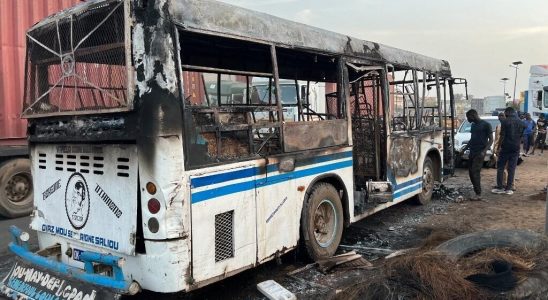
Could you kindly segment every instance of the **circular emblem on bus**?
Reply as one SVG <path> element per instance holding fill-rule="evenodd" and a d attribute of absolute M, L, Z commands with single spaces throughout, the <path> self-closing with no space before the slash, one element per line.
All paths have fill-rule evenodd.
<path fill-rule="evenodd" d="M 82 229 L 86 224 L 89 216 L 90 206 L 89 190 L 86 182 L 83 176 L 79 173 L 73 173 L 68 181 L 65 193 L 65 203 L 66 213 L 70 223 L 76 229 Z"/>
<path fill-rule="evenodd" d="M 61 67 L 63 74 L 63 75 L 68 76 L 73 74 L 75 63 L 74 58 L 72 54 L 67 54 L 63 56 L 62 55 L 61 63 Z"/>

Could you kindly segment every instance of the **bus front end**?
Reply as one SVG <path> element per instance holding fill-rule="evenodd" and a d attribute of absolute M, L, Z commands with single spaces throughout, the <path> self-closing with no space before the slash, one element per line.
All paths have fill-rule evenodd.
<path fill-rule="evenodd" d="M 28 132 L 34 182 L 34 210 L 29 230 L 37 232 L 39 249 L 32 249 L 26 228 L 10 228 L 13 239 L 8 248 L 17 256 L 7 277 L 0 282 L 0 293 L 12 298 L 22 295 L 29 299 L 107 299 L 123 294 L 134 294 L 143 289 L 168 293 L 188 289 L 190 264 L 190 237 L 183 171 L 182 124 L 176 83 L 166 86 L 164 78 L 175 78 L 175 69 L 161 66 L 174 64 L 173 51 L 173 38 L 164 17 L 145 10 L 161 11 L 154 5 L 136 11 L 131 0 L 103 0 L 86 2 L 50 17 L 34 25 L 27 33 L 27 48 L 25 94 L 22 116 L 29 120 Z"/>

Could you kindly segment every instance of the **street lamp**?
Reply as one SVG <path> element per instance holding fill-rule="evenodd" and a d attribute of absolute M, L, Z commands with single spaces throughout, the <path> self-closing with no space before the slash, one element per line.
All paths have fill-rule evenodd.
<path fill-rule="evenodd" d="M 507 77 L 503 78 L 502 77 L 501 81 L 503 84 L 503 93 L 505 101 L 506 101 L 506 84 L 509 79 L 510 78 L 505 78 Z"/>
<path fill-rule="evenodd" d="M 519 64 L 520 65 L 524 63 L 520 61 L 514 61 L 516 62 L 511 62 L 513 63 L 509 66 L 515 69 L 515 75 L 514 90 L 512 102 L 515 104 L 516 91 L 517 77 L 517 73 L 519 68 Z"/>

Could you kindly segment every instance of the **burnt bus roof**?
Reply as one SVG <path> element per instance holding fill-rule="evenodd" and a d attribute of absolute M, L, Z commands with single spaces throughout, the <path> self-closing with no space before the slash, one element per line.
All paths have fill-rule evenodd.
<path fill-rule="evenodd" d="M 166 0 L 171 20 L 176 24 L 186 29 L 212 34 L 219 34 L 274 44 L 284 47 L 302 49 L 335 55 L 345 55 L 349 57 L 365 59 L 374 63 L 386 63 L 394 65 L 396 69 L 403 68 L 410 68 L 437 73 L 445 77 L 451 76 L 450 66 L 447 61 L 433 58 L 427 56 L 369 41 L 363 40 L 296 22 L 287 20 L 263 13 L 212 0 Z M 114 1 L 132 1 L 130 0 L 92 0 L 83 3 L 45 19 L 33 26 L 29 32 L 57 19 Z"/>
<path fill-rule="evenodd" d="M 428 71 L 446 76 L 451 76 L 450 66 L 447 61 L 433 58 L 380 44 L 351 37 L 266 14 L 212 0 L 168 0 L 170 15 L 174 22 L 191 30 L 230 35 L 274 43 L 285 47 L 298 48 L 334 54 L 344 54 L 351 57 L 358 57 L 377 62 L 383 62 L 391 64 L 397 67 L 411 68 Z"/>
<path fill-rule="evenodd" d="M 91 10 L 95 8 L 100 8 L 114 2 L 123 2 L 128 0 L 88 0 L 78 4 L 66 9 L 60 11 L 41 20 L 28 29 L 27 32 L 31 32 L 40 28 L 55 25 L 55 22 L 61 19 L 75 15 L 81 14 L 83 12 Z"/>

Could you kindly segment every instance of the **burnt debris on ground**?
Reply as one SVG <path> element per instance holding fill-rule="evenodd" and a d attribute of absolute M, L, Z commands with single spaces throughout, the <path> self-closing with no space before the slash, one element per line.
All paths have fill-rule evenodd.
<path fill-rule="evenodd" d="M 429 237 L 423 241 L 421 246 L 403 252 L 399 256 L 380 259 L 374 262 L 373 268 L 362 268 L 349 273 L 334 269 L 332 273 L 324 274 L 317 268 L 304 268 L 291 273 L 291 278 L 303 284 L 298 294 L 301 299 L 312 299 L 320 295 L 325 299 L 501 299 L 505 298 L 520 299 L 546 299 L 548 288 L 545 283 L 548 278 L 548 241 L 539 236 L 539 242 L 534 242 L 535 247 L 501 247 L 481 246 L 481 239 L 476 239 L 478 250 L 470 254 L 456 257 L 442 251 L 437 246 L 445 241 L 461 236 L 458 230 L 448 229 L 432 230 Z"/>

